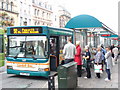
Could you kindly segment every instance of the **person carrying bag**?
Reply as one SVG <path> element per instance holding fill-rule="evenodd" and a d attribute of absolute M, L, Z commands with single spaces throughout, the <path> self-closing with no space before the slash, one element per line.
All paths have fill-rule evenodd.
<path fill-rule="evenodd" d="M 94 69 L 97 77 L 100 78 L 100 72 L 102 69 L 102 57 L 101 46 L 98 46 L 97 48 L 97 52 L 95 56 L 95 62 Z"/>

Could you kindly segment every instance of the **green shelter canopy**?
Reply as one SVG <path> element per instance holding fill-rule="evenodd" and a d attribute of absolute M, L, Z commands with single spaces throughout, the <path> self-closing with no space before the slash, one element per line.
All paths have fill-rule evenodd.
<path fill-rule="evenodd" d="M 82 28 L 95 28 L 102 27 L 102 24 L 99 20 L 92 16 L 83 14 L 84 15 L 79 15 L 75 17 L 74 17 L 68 21 L 68 22 L 65 27 L 65 28 L 69 28 L 74 29 L 72 28 L 76 29 L 79 28 L 77 29 Z"/>

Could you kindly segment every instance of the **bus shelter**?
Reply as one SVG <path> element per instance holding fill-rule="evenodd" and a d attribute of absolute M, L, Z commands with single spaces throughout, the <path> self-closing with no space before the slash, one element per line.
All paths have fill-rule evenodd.
<path fill-rule="evenodd" d="M 91 47 L 97 47 L 97 45 L 101 44 L 100 41 L 100 33 L 103 31 L 109 31 L 106 25 L 104 24 L 94 17 L 89 15 L 83 14 L 84 15 L 79 15 L 75 17 L 74 17 L 68 21 L 68 22 L 65 27 L 65 28 L 69 28 L 74 30 L 75 35 L 75 39 L 73 40 L 78 41 L 82 42 L 81 43 L 81 47 L 84 48 L 84 46 L 89 45 Z"/>
<path fill-rule="evenodd" d="M 108 31 L 104 32 L 101 32 L 100 35 L 105 46 L 109 46 L 113 44 L 116 45 L 118 45 L 118 35 L 116 33 L 112 33 Z"/>

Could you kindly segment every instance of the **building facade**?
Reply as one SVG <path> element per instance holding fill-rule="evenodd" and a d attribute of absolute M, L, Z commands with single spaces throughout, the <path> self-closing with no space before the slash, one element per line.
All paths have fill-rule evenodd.
<path fill-rule="evenodd" d="M 50 3 L 48 2 L 44 0 L 45 1 L 41 0 L 32 0 L 32 6 L 33 10 L 32 17 L 32 24 L 35 25 L 39 25 L 52 26 L 53 23 L 52 22 L 53 11 L 52 10 L 52 5 L 48 4 Z"/>
<path fill-rule="evenodd" d="M 63 6 L 55 5 L 54 7 L 53 20 L 53 27 L 55 27 L 64 28 L 67 22 L 71 19 L 71 15 Z"/>
<path fill-rule="evenodd" d="M 61 28 L 65 27 L 65 26 L 70 19 L 71 19 L 71 15 L 64 7 L 60 6 L 59 5 L 60 8 L 58 12 L 59 12 L 59 27 Z"/>
<path fill-rule="evenodd" d="M 50 4 L 51 1 L 45 0 L 0 0 L 0 20 L 2 24 L 0 25 L 3 26 L 5 20 L 8 20 L 5 22 L 9 25 L 5 24 L 7 28 L 7 26 L 20 26 L 29 25 L 33 26 L 35 25 L 50 26 L 54 27 L 63 28 L 70 19 L 71 18 L 71 14 L 63 7 L 55 4 Z M 7 18 L 3 18 L 2 15 L 4 14 L 8 14 L 4 17 L 8 17 Z M 9 23 L 11 22 L 11 25 Z"/>
<path fill-rule="evenodd" d="M 14 26 L 18 25 L 18 14 L 17 9 L 18 11 L 17 4 L 17 0 L 0 0 L 0 27 L 4 28 L 5 30 L 6 28 L 6 27 L 10 26 Z"/>
<path fill-rule="evenodd" d="M 19 25 L 18 23 L 19 26 L 23 26 L 25 23 L 26 21 L 27 25 L 32 25 L 32 11 L 33 13 L 32 4 L 32 0 L 17 0 L 18 4 L 17 2 L 18 8 L 18 13 L 19 11 L 18 20 Z"/>

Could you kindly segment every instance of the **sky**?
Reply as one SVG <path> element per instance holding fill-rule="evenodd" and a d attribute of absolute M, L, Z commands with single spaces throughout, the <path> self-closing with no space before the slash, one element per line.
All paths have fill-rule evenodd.
<path fill-rule="evenodd" d="M 59 4 L 65 7 L 67 10 L 68 11 L 71 13 L 71 17 L 73 17 L 83 14 L 85 14 L 93 16 L 106 25 L 113 30 L 113 31 L 118 32 L 118 3 L 120 0 L 54 0 L 54 4 Z"/>

